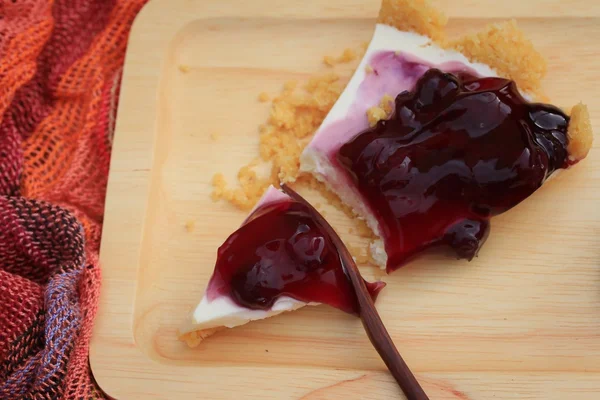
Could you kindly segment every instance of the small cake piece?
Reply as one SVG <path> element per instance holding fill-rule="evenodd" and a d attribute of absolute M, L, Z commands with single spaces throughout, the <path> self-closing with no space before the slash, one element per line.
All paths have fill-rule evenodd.
<path fill-rule="evenodd" d="M 430 247 L 443 244 L 451 246 L 460 258 L 472 259 L 489 233 L 489 218 L 509 209 L 533 193 L 554 171 L 571 166 L 586 155 L 591 145 L 592 137 L 586 107 L 581 105 L 574 107 L 571 119 L 556 107 L 528 102 L 538 91 L 543 69 L 533 74 L 526 93 L 521 93 L 513 81 L 497 77 L 496 67 L 474 62 L 455 50 L 441 47 L 428 37 L 412 32 L 402 32 L 397 26 L 433 35 L 438 42 L 443 42 L 443 34 L 438 32 L 443 20 L 436 17 L 429 25 L 421 14 L 422 23 L 403 24 L 401 15 L 386 16 L 384 12 L 409 8 L 414 16 L 423 0 L 384 0 L 380 20 L 396 25 L 377 24 L 373 38 L 360 65 L 342 94 L 301 156 L 301 171 L 311 173 L 363 218 L 379 239 L 371 245 L 371 257 L 389 272 L 403 265 L 409 258 Z M 527 74 L 508 68 L 506 58 L 515 56 L 515 50 L 505 51 L 510 42 L 503 39 L 496 28 L 490 30 L 490 41 L 499 36 L 496 46 L 482 46 L 495 54 L 483 57 L 477 46 L 485 37 L 451 43 L 451 47 L 463 49 L 474 59 L 499 60 L 497 69 L 525 83 Z M 390 120 L 376 107 L 387 93 L 395 96 L 395 109 Z M 514 32 L 515 24 L 507 24 L 513 38 L 523 38 Z M 518 65 L 524 68 L 528 64 L 520 59 Z M 512 47 L 520 47 L 516 40 L 510 43 Z M 522 59 L 538 60 L 537 55 Z M 520 48 L 531 51 L 530 44 Z M 373 126 L 373 118 L 382 119 Z M 373 70 L 366 73 L 367 64 Z"/>
<path fill-rule="evenodd" d="M 203 339 L 220 329 L 231 328 L 256 320 L 271 317 L 286 311 L 290 311 L 309 305 L 324 303 L 349 313 L 358 314 L 358 307 L 352 286 L 342 267 L 337 249 L 309 208 L 271 186 L 239 229 L 231 235 L 219 249 L 215 269 L 202 299 L 180 332 L 180 337 L 191 346 L 195 346 Z M 374 299 L 385 284 L 365 282 Z"/>

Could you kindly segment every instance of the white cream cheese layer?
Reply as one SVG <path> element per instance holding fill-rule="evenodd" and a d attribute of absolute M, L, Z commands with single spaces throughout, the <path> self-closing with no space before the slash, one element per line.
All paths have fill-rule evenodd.
<path fill-rule="evenodd" d="M 251 321 L 263 319 L 274 316 L 286 311 L 292 311 L 307 305 L 313 305 L 313 303 L 307 303 L 283 296 L 276 300 L 271 309 L 267 310 L 255 310 L 240 306 L 236 303 L 228 296 L 221 296 L 211 301 L 209 301 L 205 295 L 192 314 L 191 319 L 180 332 L 182 333 L 219 327 L 224 327 L 231 328 L 245 324 Z"/>

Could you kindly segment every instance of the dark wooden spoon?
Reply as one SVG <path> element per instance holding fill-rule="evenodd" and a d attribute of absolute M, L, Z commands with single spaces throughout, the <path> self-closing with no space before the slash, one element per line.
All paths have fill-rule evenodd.
<path fill-rule="evenodd" d="M 366 332 L 371 342 L 406 396 L 408 400 L 430 400 L 397 350 L 382 321 L 377 311 L 370 295 L 361 276 L 357 266 L 347 248 L 333 228 L 317 210 L 306 200 L 286 184 L 281 184 L 282 190 L 293 199 L 305 205 L 312 211 L 319 222 L 331 238 L 339 253 L 342 267 L 352 283 L 358 301 L 360 317 Z"/>

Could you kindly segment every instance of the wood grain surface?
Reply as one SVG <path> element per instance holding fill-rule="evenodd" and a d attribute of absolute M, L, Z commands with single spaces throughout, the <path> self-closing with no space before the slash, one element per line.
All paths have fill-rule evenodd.
<path fill-rule="evenodd" d="M 95 377 L 106 392 L 117 399 L 402 399 L 400 391 L 364 334 L 359 320 L 324 306 L 312 307 L 220 333 L 191 350 L 176 340 L 176 329 L 200 297 L 213 269 L 217 246 L 243 221 L 244 213 L 225 203 L 210 201 L 212 175 L 220 171 L 232 180 L 238 168 L 257 156 L 258 126 L 268 116 L 268 105 L 256 101 L 259 92 L 277 93 L 287 79 L 303 80 L 323 70 L 322 57 L 370 40 L 379 0 L 280 1 L 276 0 L 152 0 L 135 21 L 126 60 L 107 199 L 101 257 L 104 278 L 98 318 L 91 346 L 91 363 Z M 516 208 L 492 221 L 492 234 L 477 259 L 469 263 L 437 255 L 428 255 L 387 277 L 374 267 L 360 266 L 365 278 L 380 278 L 389 283 L 376 304 L 397 346 L 432 399 L 600 399 L 600 144 L 597 140 L 586 161 L 558 177 Z M 555 104 L 569 106 L 581 100 L 589 105 L 595 131 L 600 130 L 600 2 L 593 0 L 441 0 L 436 2 L 452 18 L 448 29 L 453 34 L 468 32 L 500 19 L 515 18 L 550 63 L 545 87 Z M 352 224 L 339 211 L 327 209 L 327 218 L 349 244 L 364 244 L 361 239 L 345 233 Z M 311 200 L 317 195 L 302 191 Z M 350 77 L 350 68 L 340 72 Z"/>

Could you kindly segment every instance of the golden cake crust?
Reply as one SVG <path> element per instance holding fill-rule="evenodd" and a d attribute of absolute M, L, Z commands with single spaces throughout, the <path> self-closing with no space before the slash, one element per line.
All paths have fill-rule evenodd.
<path fill-rule="evenodd" d="M 547 74 L 547 64 L 545 59 L 534 47 L 532 43 L 518 27 L 516 21 L 512 20 L 502 23 L 488 25 L 482 32 L 464 36 L 458 39 L 445 42 L 445 47 L 455 49 L 471 60 L 489 65 L 501 76 L 515 81 L 522 91 L 536 95 L 536 97 L 540 94 L 542 78 Z"/>
<path fill-rule="evenodd" d="M 573 107 L 570 114 L 571 118 L 568 129 L 569 144 L 568 149 L 569 155 L 572 160 L 580 160 L 586 157 L 592 145 L 593 139 L 593 133 L 591 123 L 587 106 L 581 103 L 574 106 Z"/>
<path fill-rule="evenodd" d="M 445 29 L 448 19 L 445 15 L 434 7 L 426 0 L 383 0 L 381 6 L 377 22 L 395 27 L 402 31 L 412 31 L 429 37 L 438 42 L 443 42 L 445 39 Z"/>

